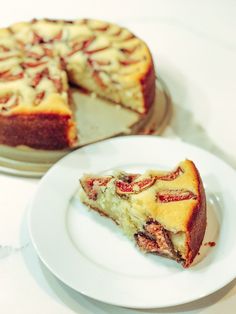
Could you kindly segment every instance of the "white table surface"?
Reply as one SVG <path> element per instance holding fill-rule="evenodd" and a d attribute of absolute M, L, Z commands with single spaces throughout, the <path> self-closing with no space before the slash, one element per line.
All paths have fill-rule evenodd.
<path fill-rule="evenodd" d="M 235 121 L 236 111 L 236 1 L 196 1 L 122 0 L 118 1 L 106 0 L 95 1 L 89 0 L 84 1 L 68 0 L 64 2 L 43 0 L 37 2 L 8 0 L 3 3 L 0 26 L 6 26 L 15 21 L 26 20 L 36 17 L 49 17 L 69 19 L 81 17 L 94 17 L 117 22 L 128 27 L 145 40 L 151 48 L 157 67 L 158 73 L 169 87 L 174 104 L 174 113 L 170 124 L 163 134 L 164 137 L 174 138 L 200 146 L 219 156 L 236 169 L 236 125 Z M 39 180 L 0 174 L 0 314 L 35 314 L 39 313 L 62 314 L 78 313 L 83 314 L 128 313 L 128 310 L 94 301 L 71 290 L 58 280 L 45 268 L 36 255 L 28 236 L 27 225 L 27 207 L 36 190 Z M 229 285 L 210 296 L 192 303 L 171 308 L 135 311 L 130 309 L 129 313 L 194 313 L 215 314 L 224 312 L 228 314 L 236 313 L 236 280 Z"/>

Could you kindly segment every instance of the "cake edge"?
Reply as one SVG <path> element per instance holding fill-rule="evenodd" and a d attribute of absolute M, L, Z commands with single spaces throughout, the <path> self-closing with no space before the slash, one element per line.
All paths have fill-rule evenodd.
<path fill-rule="evenodd" d="M 67 114 L 47 113 L 26 113 L 24 114 L 0 115 L 0 143 L 5 145 L 12 146 L 26 145 L 32 148 L 38 149 L 51 150 L 64 149 L 75 146 L 77 142 L 76 128 L 71 116 Z"/>
<path fill-rule="evenodd" d="M 192 162 L 197 179 L 198 183 L 198 192 L 200 197 L 199 204 L 193 210 L 190 218 L 187 225 L 187 233 L 186 231 L 188 250 L 186 256 L 187 256 L 184 265 L 185 268 L 189 267 L 198 253 L 204 238 L 207 222 L 207 217 L 206 196 L 205 191 L 203 185 L 203 183 L 198 170 L 193 162 Z"/>

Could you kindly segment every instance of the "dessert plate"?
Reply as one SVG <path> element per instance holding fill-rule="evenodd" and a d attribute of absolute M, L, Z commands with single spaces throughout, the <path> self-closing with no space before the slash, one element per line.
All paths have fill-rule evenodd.
<path fill-rule="evenodd" d="M 107 140 L 86 146 L 69 154 L 53 166 L 41 181 L 31 206 L 28 222 L 32 241 L 37 253 L 43 262 L 51 271 L 54 275 L 70 287 L 83 294 L 97 300 L 116 305 L 133 308 L 148 308 L 172 306 L 189 302 L 206 296 L 221 288 L 231 281 L 236 277 L 236 228 L 232 222 L 236 220 L 236 198 L 234 187 L 236 180 L 236 172 L 222 161 L 210 153 L 193 146 L 178 141 L 174 141 L 152 136 L 126 136 Z M 83 174 L 92 172 L 105 173 L 117 168 L 133 171 L 143 172 L 146 168 L 162 168 L 168 170 L 174 168 L 177 163 L 186 158 L 193 160 L 198 168 L 203 180 L 207 194 L 208 216 L 208 224 L 200 254 L 189 269 L 185 269 L 180 265 L 173 261 L 153 255 L 141 253 L 130 240 L 125 237 L 120 229 L 110 220 L 100 216 L 95 212 L 89 211 L 80 201 L 76 193 L 79 185 L 79 179 Z"/>

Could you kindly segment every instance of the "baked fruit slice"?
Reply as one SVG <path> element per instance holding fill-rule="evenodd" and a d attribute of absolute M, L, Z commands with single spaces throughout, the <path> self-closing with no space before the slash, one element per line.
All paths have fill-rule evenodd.
<path fill-rule="evenodd" d="M 51 20 L 44 19 L 18 23 L 4 29 L 0 29 L 0 143 L 13 146 L 26 145 L 34 148 L 53 149 L 60 149 L 74 146 L 77 139 L 75 124 L 72 112 L 69 84 L 74 84 L 98 95 L 128 108 L 141 114 L 146 113 L 153 102 L 155 95 L 155 73 L 151 54 L 146 44 L 126 29 L 107 22 L 87 19 L 73 21 Z"/>
<path fill-rule="evenodd" d="M 81 201 L 86 205 L 103 215 L 113 219 L 123 230 L 126 235 L 135 240 L 139 248 L 144 251 L 164 256 L 175 260 L 181 263 L 185 267 L 189 267 L 193 261 L 198 252 L 204 237 L 206 226 L 206 202 L 204 188 L 198 171 L 193 162 L 189 160 L 185 160 L 178 165 L 172 172 L 166 172 L 153 170 L 149 170 L 142 174 L 133 174 L 122 172 L 118 172 L 108 176 L 85 175 L 80 179 L 81 187 L 79 191 Z"/>

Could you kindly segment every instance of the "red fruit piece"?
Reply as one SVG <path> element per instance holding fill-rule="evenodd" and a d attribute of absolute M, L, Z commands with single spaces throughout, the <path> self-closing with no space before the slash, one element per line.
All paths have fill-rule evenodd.
<path fill-rule="evenodd" d="M 133 189 L 133 188 L 132 184 L 124 182 L 125 181 L 117 180 L 115 184 L 116 184 L 116 193 L 121 194 L 130 194 L 135 193 Z"/>
<path fill-rule="evenodd" d="M 79 51 L 81 51 L 83 46 L 82 43 L 75 43 L 72 48 L 72 49 L 67 55 L 67 57 L 69 57 L 78 52 Z"/>
<path fill-rule="evenodd" d="M 60 57 L 60 65 L 62 70 L 65 70 L 66 68 L 66 63 L 64 58 L 62 57 Z"/>
<path fill-rule="evenodd" d="M 88 58 L 88 62 L 90 66 L 91 65 L 92 67 L 97 65 L 102 66 L 107 66 L 111 64 L 111 62 L 107 60 L 100 60 Z"/>
<path fill-rule="evenodd" d="M 75 42 L 72 47 L 72 49 L 67 55 L 67 57 L 70 57 L 77 52 L 83 50 L 87 49 L 94 40 L 95 38 L 95 36 L 92 37 L 82 42 Z"/>
<path fill-rule="evenodd" d="M 37 72 L 32 81 L 32 86 L 35 87 L 39 84 L 42 78 L 43 77 L 42 72 Z"/>
<path fill-rule="evenodd" d="M 104 46 L 106 47 L 103 47 L 91 50 L 86 50 L 85 53 L 91 55 L 89 54 L 94 54 L 101 51 L 105 50 L 109 48 L 109 46 Z"/>
<path fill-rule="evenodd" d="M 35 87 L 38 85 L 43 77 L 47 77 L 49 76 L 49 72 L 48 68 L 46 68 L 42 71 L 37 73 L 36 74 L 33 79 L 32 82 L 32 86 Z"/>
<path fill-rule="evenodd" d="M 8 52 L 11 50 L 5 46 L 6 45 L 0 44 L 0 50 L 4 52 Z"/>
<path fill-rule="evenodd" d="M 42 91 L 40 92 L 36 95 L 34 103 L 37 105 L 41 102 L 45 95 L 45 91 Z"/>
<path fill-rule="evenodd" d="M 35 32 L 33 32 L 33 37 L 32 44 L 35 44 L 44 43 L 44 41 L 43 37 L 38 34 Z"/>
<path fill-rule="evenodd" d="M 17 74 L 12 74 L 11 75 L 10 70 L 7 70 L 0 73 L 0 80 L 3 81 L 14 81 L 20 79 L 24 77 L 24 73 L 22 72 L 21 72 Z"/>
<path fill-rule="evenodd" d="M 62 39 L 63 31 L 61 31 L 63 30 L 59 31 L 57 35 L 51 40 L 53 41 L 58 41 Z"/>
<path fill-rule="evenodd" d="M 52 49 L 50 49 L 46 47 L 42 46 L 44 47 L 42 47 L 44 51 L 44 55 L 50 57 L 54 56 L 53 55 L 53 53 Z"/>
<path fill-rule="evenodd" d="M 14 57 L 17 57 L 13 55 L 11 56 L 2 57 L 1 56 L 0 61 L 4 61 L 10 59 Z"/>
<path fill-rule="evenodd" d="M 21 42 L 23 41 L 17 40 L 16 41 L 20 49 L 23 50 L 25 49 L 25 43 Z"/>
<path fill-rule="evenodd" d="M 96 183 L 99 186 L 106 186 L 111 179 L 113 177 L 108 176 L 110 177 L 98 178 L 90 178 L 86 181 L 88 185 L 88 186 L 93 187 Z"/>
<path fill-rule="evenodd" d="M 129 47 L 124 48 L 120 48 L 120 51 L 124 53 L 129 55 L 133 53 L 137 48 L 139 46 L 133 46 L 135 47 L 131 47 L 127 48 Z"/>
<path fill-rule="evenodd" d="M 107 31 L 109 27 L 108 23 L 107 25 L 101 26 L 102 27 L 98 27 L 92 30 L 96 31 Z"/>
<path fill-rule="evenodd" d="M 133 34 L 129 34 L 126 38 L 123 39 L 123 41 L 127 41 L 134 38 L 135 36 Z"/>
<path fill-rule="evenodd" d="M 139 232 L 134 235 L 134 237 L 139 247 L 139 248 L 145 252 L 154 253 L 158 253 L 160 250 L 155 240 L 150 237 L 143 232 Z"/>
<path fill-rule="evenodd" d="M 96 200 L 97 198 L 98 191 L 97 188 L 102 186 L 105 187 L 109 182 L 112 178 L 111 176 L 106 176 L 108 177 L 98 178 L 89 178 L 86 180 L 81 180 L 81 185 L 85 192 L 89 198 L 89 199 Z"/>
<path fill-rule="evenodd" d="M 161 191 L 157 193 L 156 198 L 159 201 L 163 203 L 173 202 L 180 201 L 188 200 L 192 199 L 196 201 L 197 197 L 193 192 L 186 190 L 167 190 L 165 191 Z"/>
<path fill-rule="evenodd" d="M 3 96 L 0 96 L 0 104 L 4 104 L 8 102 L 11 97 L 11 95 L 9 94 L 7 94 Z"/>
<path fill-rule="evenodd" d="M 37 59 L 43 58 L 41 57 L 43 56 L 35 52 L 31 51 L 27 51 L 26 54 L 27 57 Z"/>
<path fill-rule="evenodd" d="M 103 81 L 99 74 L 99 73 L 100 72 L 95 70 L 93 73 L 93 77 L 96 82 L 100 87 L 100 88 L 105 89 L 107 87 L 105 83 Z"/>
<path fill-rule="evenodd" d="M 119 36 L 121 34 L 122 30 L 123 29 L 118 29 L 120 30 L 116 30 L 118 31 L 111 35 L 114 36 Z"/>
<path fill-rule="evenodd" d="M 82 42 L 75 42 L 72 47 L 72 50 L 66 55 L 69 57 L 76 53 L 77 52 L 82 50 L 86 50 L 94 40 L 95 38 L 95 36 L 92 37 Z"/>
<path fill-rule="evenodd" d="M 174 171 L 169 173 L 163 176 L 158 177 L 158 175 L 156 178 L 157 180 L 170 181 L 174 180 L 180 175 L 184 172 L 183 171 L 181 167 L 179 167 Z"/>
<path fill-rule="evenodd" d="M 20 79 L 22 79 L 24 77 L 24 73 L 22 72 L 19 73 L 15 75 L 9 75 L 7 78 L 8 81 L 14 81 Z"/>
<path fill-rule="evenodd" d="M 161 224 L 156 221 L 150 220 L 151 221 L 147 221 L 146 226 L 145 224 L 144 228 L 148 235 L 150 235 L 153 240 L 154 238 L 156 242 L 159 249 L 159 253 L 166 255 L 172 258 L 174 258 L 176 254 L 175 253 L 168 233 Z"/>
<path fill-rule="evenodd" d="M 116 184 L 116 193 L 121 195 L 126 194 L 136 194 L 141 192 L 146 189 L 150 187 L 154 184 L 155 180 L 155 178 L 148 178 L 138 181 L 134 181 L 130 183 L 125 182 L 121 180 L 117 180 L 115 184 Z"/>
<path fill-rule="evenodd" d="M 217 243 L 213 241 L 209 241 L 209 242 L 204 243 L 204 246 L 214 247 L 216 244 Z"/>
<path fill-rule="evenodd" d="M 61 93 L 63 90 L 63 84 L 61 78 L 50 78 L 51 80 L 54 84 L 56 88 L 57 92 Z"/>
<path fill-rule="evenodd" d="M 133 174 L 121 173 L 119 176 L 119 180 L 120 180 L 127 183 L 131 183 L 141 175 L 137 174 Z"/>
<path fill-rule="evenodd" d="M 137 182 L 132 182 L 133 187 L 136 188 L 137 185 L 139 192 L 153 185 L 155 181 L 155 178 L 146 178 L 148 179 L 144 179 Z"/>
<path fill-rule="evenodd" d="M 0 73 L 0 78 L 3 77 L 4 77 L 10 74 L 10 70 L 6 70 L 1 72 Z"/>
<path fill-rule="evenodd" d="M 85 50 L 88 48 L 95 39 L 97 37 L 94 36 L 88 39 L 83 42 L 83 46 L 82 49 Z"/>
<path fill-rule="evenodd" d="M 2 106 L 1 110 L 4 111 L 8 111 L 12 108 L 18 105 L 19 101 L 19 97 L 17 96 L 16 95 L 15 100 L 11 105 L 7 104 L 7 103 L 13 95 L 8 95 L 8 96 L 5 100 L 5 104 L 7 105 L 3 106 Z"/>
<path fill-rule="evenodd" d="M 35 62 L 25 62 L 21 63 L 21 66 L 24 68 L 33 68 L 43 65 L 47 63 L 46 61 L 37 61 Z"/>
<path fill-rule="evenodd" d="M 126 66 L 132 65 L 137 63 L 141 61 L 139 60 L 134 60 L 128 59 L 130 60 L 125 60 L 121 61 L 123 60 L 119 61 L 121 65 Z"/>

